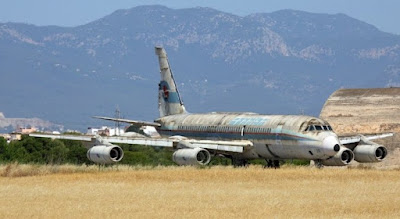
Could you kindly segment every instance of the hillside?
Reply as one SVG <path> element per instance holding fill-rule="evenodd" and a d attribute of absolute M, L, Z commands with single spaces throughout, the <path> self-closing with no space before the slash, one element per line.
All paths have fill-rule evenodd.
<path fill-rule="evenodd" d="M 382 133 L 391 132 L 400 133 L 400 88 L 381 88 L 377 89 L 341 89 L 333 93 L 326 102 L 321 112 L 320 117 L 330 122 L 330 124 L 334 127 L 336 132 L 340 134 L 373 133 Z"/>
<path fill-rule="evenodd" d="M 3 82 L 0 88 L 0 110 L 11 117 L 39 117 L 73 129 L 82 129 L 101 122 L 89 118 L 93 115 L 112 115 L 117 104 L 126 118 L 153 119 L 158 116 L 157 103 L 158 64 L 153 47 L 158 44 L 165 47 L 187 109 L 191 112 L 220 111 L 253 111 L 261 113 L 304 114 L 318 115 L 324 102 L 332 92 L 339 88 L 400 86 L 400 36 L 382 32 L 373 26 L 342 14 L 317 14 L 288 10 L 250 15 L 242 17 L 208 8 L 171 9 L 161 6 L 142 6 L 118 11 L 96 21 L 76 27 L 37 26 L 17 23 L 0 23 L 0 74 Z"/>
<path fill-rule="evenodd" d="M 0 112 L 0 133 L 8 133 L 14 131 L 18 128 L 22 128 L 30 126 L 40 129 L 52 130 L 53 129 L 62 129 L 64 128 L 60 125 L 52 124 L 51 122 L 47 121 L 37 118 L 6 118 L 2 112 Z"/>

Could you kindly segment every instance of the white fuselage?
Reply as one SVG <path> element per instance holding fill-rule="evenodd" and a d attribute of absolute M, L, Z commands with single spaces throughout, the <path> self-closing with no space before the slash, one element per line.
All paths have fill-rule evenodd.
<path fill-rule="evenodd" d="M 282 115 L 262 115 L 251 113 L 211 113 L 207 114 L 182 114 L 163 117 L 155 121 L 162 125 L 157 131 L 164 136 L 182 136 L 190 138 L 217 140 L 249 140 L 253 143 L 253 147 L 241 154 L 230 154 L 239 158 L 248 159 L 262 158 L 267 159 L 306 159 L 311 160 L 326 159 L 336 154 L 340 145 L 337 136 L 332 130 L 327 122 L 317 118 L 308 116 Z"/>

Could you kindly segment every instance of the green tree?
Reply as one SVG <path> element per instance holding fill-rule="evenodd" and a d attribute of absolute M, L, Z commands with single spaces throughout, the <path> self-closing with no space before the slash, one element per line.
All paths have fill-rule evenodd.
<path fill-rule="evenodd" d="M 124 152 L 124 157 L 121 163 L 131 165 L 148 165 L 152 166 L 163 165 L 176 165 L 172 160 L 172 154 L 173 152 L 167 149 L 163 148 L 153 147 L 138 145 L 132 145 L 122 144 L 120 145 Z"/>
<path fill-rule="evenodd" d="M 21 141 L 12 141 L 8 146 L 6 149 L 5 155 L 5 159 L 6 161 L 10 161 L 12 162 L 17 161 L 20 163 L 27 163 L 30 161 L 30 157 L 29 153 L 23 145 Z"/>
<path fill-rule="evenodd" d="M 4 158 L 6 151 L 7 143 L 6 139 L 5 139 L 2 137 L 0 137 L 0 161 L 4 161 L 5 157 Z"/>
<path fill-rule="evenodd" d="M 84 147 L 82 142 L 80 141 L 66 140 L 62 140 L 62 141 L 64 144 L 69 150 L 65 162 L 78 165 L 83 164 L 87 164 L 91 162 L 87 159 L 86 153 L 87 155 L 87 149 Z"/>
<path fill-rule="evenodd" d="M 67 158 L 69 150 L 64 144 L 64 143 L 59 140 L 53 140 L 46 146 L 50 148 L 45 154 L 45 160 L 47 164 L 62 164 Z"/>
<path fill-rule="evenodd" d="M 21 147 L 25 148 L 26 152 L 28 153 L 25 159 L 22 159 L 26 162 L 39 163 L 46 163 L 46 156 L 49 150 L 50 150 L 50 145 L 48 144 L 52 141 L 51 139 L 43 138 L 35 138 L 28 136 L 22 136 L 21 142 L 20 140 L 19 142 Z"/>

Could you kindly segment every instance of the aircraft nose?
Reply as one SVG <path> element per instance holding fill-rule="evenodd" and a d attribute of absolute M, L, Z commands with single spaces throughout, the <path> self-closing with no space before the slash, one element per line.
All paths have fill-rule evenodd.
<path fill-rule="evenodd" d="M 337 137 L 330 135 L 332 136 L 325 137 L 322 143 L 323 148 L 326 154 L 330 156 L 332 156 L 336 154 L 340 149 L 340 143 Z"/>

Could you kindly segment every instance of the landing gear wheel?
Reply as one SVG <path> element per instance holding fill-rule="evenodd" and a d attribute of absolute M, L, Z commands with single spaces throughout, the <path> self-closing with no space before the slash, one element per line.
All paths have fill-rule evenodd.
<path fill-rule="evenodd" d="M 278 160 L 266 160 L 267 163 L 268 164 L 263 167 L 265 168 L 273 168 L 277 169 L 280 168 L 280 161 Z"/>
<path fill-rule="evenodd" d="M 316 168 L 321 169 L 325 166 L 323 165 L 321 160 L 314 160 L 314 164 Z"/>
<path fill-rule="evenodd" d="M 273 161 L 271 160 L 266 160 L 267 164 L 267 165 L 263 167 L 265 168 L 272 168 L 273 166 Z"/>
<path fill-rule="evenodd" d="M 233 166 L 236 168 L 239 167 L 247 167 L 249 165 L 247 160 L 241 159 L 231 158 Z"/>

